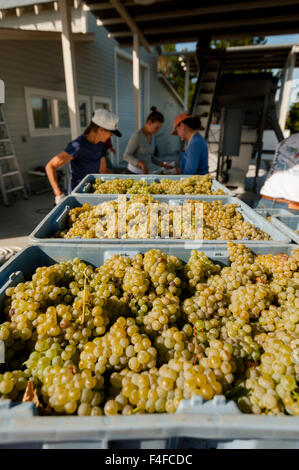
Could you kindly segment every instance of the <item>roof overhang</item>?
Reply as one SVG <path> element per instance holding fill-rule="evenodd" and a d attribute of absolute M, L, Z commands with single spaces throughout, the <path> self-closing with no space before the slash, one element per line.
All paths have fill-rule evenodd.
<path fill-rule="evenodd" d="M 104 26 L 108 31 L 109 37 L 116 39 L 121 47 L 132 46 L 134 34 L 138 34 L 141 43 L 149 52 L 152 45 L 197 41 L 204 35 L 212 39 L 226 39 L 298 33 L 299 15 L 299 0 L 205 0 L 198 2 L 190 0 L 72 0 L 77 8 L 82 6 L 86 10 L 91 11 L 97 18 L 99 26 Z M 4 15 L 14 10 L 21 14 L 21 10 L 34 9 L 38 13 L 40 7 L 47 8 L 48 6 L 58 8 L 58 1 L 35 0 L 0 0 L 0 13 Z"/>
<path fill-rule="evenodd" d="M 85 0 L 86 8 L 98 18 L 98 24 L 104 26 L 108 31 L 110 37 L 116 39 L 122 47 L 132 46 L 133 31 L 127 20 L 128 16 L 150 45 L 195 41 L 203 34 L 215 39 L 228 38 L 226 39 L 259 36 L 298 33 L 299 11 L 299 0 L 238 0 L 213 0 L 201 2 L 196 2 L 189 0 L 154 0 L 146 6 L 147 1 L 137 0 Z M 118 9 L 119 3 L 126 12 L 126 16 Z"/>

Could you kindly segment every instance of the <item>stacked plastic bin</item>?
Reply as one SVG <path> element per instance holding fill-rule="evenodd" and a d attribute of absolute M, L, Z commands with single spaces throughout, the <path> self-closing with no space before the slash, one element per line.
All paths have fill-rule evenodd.
<path fill-rule="evenodd" d="M 261 215 L 269 219 L 270 218 L 272 224 L 295 243 L 299 244 L 299 215 L 295 215 L 284 209 L 258 209 L 257 212 Z"/>
<path fill-rule="evenodd" d="M 299 418 L 285 415 L 275 416 L 244 414 L 238 408 L 234 401 L 227 401 L 223 395 L 217 395 L 211 400 L 206 402 L 199 396 L 195 396 L 190 400 L 183 400 L 175 414 L 153 414 L 124 416 L 120 415 L 91 417 L 67 416 L 38 416 L 32 403 L 15 404 L 5 400 L 0 400 L 0 447 L 19 446 L 53 448 L 229 448 L 295 448 L 299 439 Z M 88 175 L 73 192 L 72 194 L 51 211 L 31 234 L 30 239 L 33 245 L 23 250 L 0 269 L 0 314 L 3 315 L 3 303 L 6 289 L 30 278 L 37 267 L 49 265 L 77 257 L 97 267 L 117 253 L 132 257 L 137 253 L 144 253 L 153 248 L 157 248 L 186 262 L 192 249 L 203 251 L 209 258 L 223 265 L 228 265 L 229 259 L 225 241 L 216 240 L 210 241 L 166 239 L 88 239 L 78 238 L 66 239 L 53 237 L 57 231 L 65 229 L 69 210 L 81 206 L 87 202 L 92 206 L 103 202 L 117 199 L 117 194 L 100 195 L 91 193 L 92 185 L 96 178 L 110 179 L 116 176 Z M 222 189 L 227 195 L 215 196 L 187 196 L 157 195 L 153 199 L 173 204 L 183 204 L 187 198 L 208 201 L 220 200 L 224 203 L 236 203 L 245 220 L 267 233 L 272 240 L 260 241 L 238 240 L 251 248 L 255 254 L 278 253 L 290 254 L 296 246 L 290 242 L 295 238 L 275 224 L 266 219 L 269 214 L 258 213 L 230 193 L 225 187 L 214 181 L 211 189 Z M 161 179 L 155 175 L 142 176 L 116 175 L 117 178 L 142 180 L 150 183 Z M 162 177 L 179 180 L 182 176 Z"/>

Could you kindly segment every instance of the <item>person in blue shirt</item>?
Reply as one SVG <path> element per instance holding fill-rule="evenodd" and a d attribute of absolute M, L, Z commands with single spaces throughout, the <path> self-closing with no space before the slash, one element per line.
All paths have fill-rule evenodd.
<path fill-rule="evenodd" d="M 199 132 L 201 128 L 201 123 L 199 117 L 192 116 L 185 112 L 176 117 L 174 121 L 174 128 L 172 132 L 173 135 L 177 135 L 184 141 L 186 141 L 186 149 L 180 153 L 180 168 L 177 168 L 177 172 L 186 175 L 196 175 L 194 174 L 204 175 L 209 172 L 208 163 L 208 147 L 206 142 Z"/>
<path fill-rule="evenodd" d="M 93 115 L 91 122 L 82 135 L 69 143 L 62 152 L 52 158 L 46 166 L 46 172 L 55 196 L 55 203 L 57 204 L 63 200 L 65 196 L 59 187 L 57 175 L 57 169 L 67 164 L 69 165 L 70 178 L 68 192 L 70 193 L 88 173 L 114 173 L 107 167 L 106 158 L 106 148 L 105 143 L 113 134 L 121 138 L 121 134 L 117 128 L 117 124 L 119 119 L 115 114 L 105 109 L 96 109 Z"/>

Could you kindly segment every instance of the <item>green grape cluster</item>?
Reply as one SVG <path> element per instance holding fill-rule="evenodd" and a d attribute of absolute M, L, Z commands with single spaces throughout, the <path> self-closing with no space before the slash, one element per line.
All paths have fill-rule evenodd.
<path fill-rule="evenodd" d="M 129 367 L 130 369 L 138 372 L 149 366 L 154 367 L 156 363 L 156 358 L 157 352 L 151 345 L 150 339 L 144 334 L 139 334 L 139 329 L 134 319 L 130 317 L 126 319 L 120 316 L 103 337 L 95 338 L 93 341 L 86 344 L 80 356 L 79 367 L 81 369 L 87 368 L 102 373 L 110 369 L 120 370 L 125 367 Z"/>
<path fill-rule="evenodd" d="M 76 412 L 80 416 L 99 416 L 103 414 L 103 409 L 99 406 L 104 400 L 104 394 L 102 390 L 105 381 L 101 375 L 98 379 L 88 368 L 80 373 L 76 372 L 72 367 L 50 366 L 44 372 L 42 382 L 41 393 L 44 401 L 55 413 L 72 414 Z"/>
<path fill-rule="evenodd" d="M 154 182 L 149 184 L 145 181 L 129 179 L 114 178 L 106 181 L 100 178 L 95 180 L 95 181 L 92 185 L 92 192 L 98 194 L 162 194 L 176 195 L 183 194 L 194 194 L 221 195 L 226 194 L 220 189 L 212 190 L 212 186 L 213 180 L 210 174 L 205 175 L 197 175 L 177 180 L 173 180 L 166 178 L 161 178 L 159 182 Z"/>
<path fill-rule="evenodd" d="M 170 359 L 178 359 L 182 358 L 194 362 L 195 356 L 195 344 L 193 332 L 193 329 L 189 323 L 186 323 L 181 330 L 174 326 L 162 331 L 155 339 L 155 346 L 158 352 L 158 357 L 160 365 L 161 364 L 169 362 Z"/>
<path fill-rule="evenodd" d="M 164 294 L 164 289 L 168 289 L 170 293 L 180 295 L 182 281 L 180 275 L 183 265 L 182 261 L 176 257 L 162 253 L 162 251 L 158 249 L 153 249 L 145 253 L 143 261 L 144 269 L 148 273 L 152 283 L 155 288 L 158 295 Z M 178 271 L 179 276 L 175 276 Z"/>
<path fill-rule="evenodd" d="M 12 371 L 7 371 L 0 375 L 0 399 L 2 395 L 2 397 L 13 401 L 17 401 L 21 400 L 25 389 L 26 389 L 28 381 L 28 377 L 24 371 L 20 370 L 14 370 Z"/>
<path fill-rule="evenodd" d="M 211 399 L 215 394 L 221 394 L 222 387 L 211 370 L 207 371 L 202 367 L 182 358 L 183 359 L 172 359 L 167 363 L 162 365 L 159 369 L 155 367 L 141 373 L 135 373 L 131 370 L 125 369 L 111 380 L 114 386 L 114 392 L 116 396 L 111 395 L 109 402 L 109 414 L 116 414 L 120 411 L 122 414 L 143 413 L 165 412 L 170 413 L 174 413 L 182 399 L 187 399 L 196 394 L 203 396 L 207 400 Z"/>
<path fill-rule="evenodd" d="M 227 296 L 224 292 L 223 289 L 202 283 L 198 283 L 196 287 L 197 290 L 196 295 L 188 298 L 183 302 L 183 311 L 187 316 L 190 323 L 195 324 L 198 319 L 204 319 L 208 320 L 216 315 L 220 317 L 227 316 L 228 312 L 227 305 Z"/>
<path fill-rule="evenodd" d="M 188 283 L 191 288 L 193 288 L 200 282 L 207 280 L 211 275 L 220 271 L 220 266 L 214 263 L 202 252 L 197 252 L 196 250 L 192 250 L 191 255 L 189 260 L 186 264 L 184 268 L 185 274 L 188 279 Z"/>
<path fill-rule="evenodd" d="M 96 268 L 78 259 L 37 268 L 30 279 L 6 289 L 3 310 L 7 320 L 0 325 L 0 339 L 5 344 L 5 362 L 0 371 L 0 397 L 20 401 L 29 384 L 33 385 L 41 405 L 51 414 L 76 414 L 86 416 L 164 412 L 175 412 L 181 400 L 198 394 L 207 400 L 220 393 L 234 398 L 243 412 L 258 414 L 280 414 L 299 415 L 299 250 L 294 250 L 291 255 L 279 254 L 255 255 L 245 246 L 228 242 L 230 265 L 223 268 L 203 254 L 193 250 L 187 263 L 156 248 L 132 257 L 115 255 Z"/>
<path fill-rule="evenodd" d="M 240 403 L 240 408 L 252 413 L 257 414 L 265 413 L 274 415 L 281 414 L 285 412 L 292 415 L 298 416 L 299 412 L 298 391 L 299 362 L 298 357 L 298 339 L 294 339 L 293 335 L 286 334 L 280 335 L 273 334 L 272 336 L 266 335 L 260 339 L 263 344 L 263 353 L 260 359 L 260 364 L 256 368 L 247 370 L 246 378 L 244 385 L 249 390 L 249 394 Z M 279 335 L 283 338 L 279 340 Z"/>
<path fill-rule="evenodd" d="M 52 366 L 63 367 L 74 367 L 74 362 L 77 362 L 75 358 L 78 357 L 78 349 L 73 345 L 69 344 L 64 347 L 57 342 L 55 342 L 50 338 L 46 339 L 48 340 L 42 339 L 36 341 L 34 350 L 29 357 L 25 364 L 27 369 L 26 370 L 27 374 L 33 377 L 37 377 L 41 382 L 42 380 L 45 369 Z"/>
<path fill-rule="evenodd" d="M 209 346 L 205 348 L 205 356 L 201 358 L 199 363 L 205 370 L 209 370 L 213 371 L 217 380 L 221 385 L 224 391 L 228 390 L 230 386 L 234 381 L 237 370 L 237 362 L 233 354 L 233 346 L 228 342 L 223 340 L 215 339 L 209 339 Z"/>
<path fill-rule="evenodd" d="M 8 321 L 0 324 L 0 341 L 3 341 L 5 348 L 5 359 L 8 369 L 20 369 L 23 363 L 28 356 L 28 351 L 34 347 L 34 343 L 37 337 L 36 332 L 33 332 L 28 328 L 21 330 L 17 328 L 15 322 Z"/>

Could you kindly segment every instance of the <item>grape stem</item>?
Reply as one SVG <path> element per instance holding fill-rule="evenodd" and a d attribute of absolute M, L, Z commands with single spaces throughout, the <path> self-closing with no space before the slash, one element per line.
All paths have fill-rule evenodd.
<path fill-rule="evenodd" d="M 131 412 L 131 414 L 133 414 L 137 412 L 141 409 L 141 407 L 138 407 L 134 408 Z"/>
<path fill-rule="evenodd" d="M 200 353 L 197 341 L 197 335 L 196 337 L 197 330 L 196 332 L 196 327 L 194 324 L 193 329 L 193 333 L 195 340 L 196 353 L 193 365 L 195 365 L 197 358 L 199 358 L 199 361 L 201 357 L 202 359 L 202 355 Z"/>
<path fill-rule="evenodd" d="M 86 273 L 86 268 L 83 274 L 84 274 L 84 279 L 83 296 L 83 305 L 81 321 L 82 325 L 84 322 L 85 317 L 85 313 L 86 295 L 86 280 L 89 279 Z"/>

